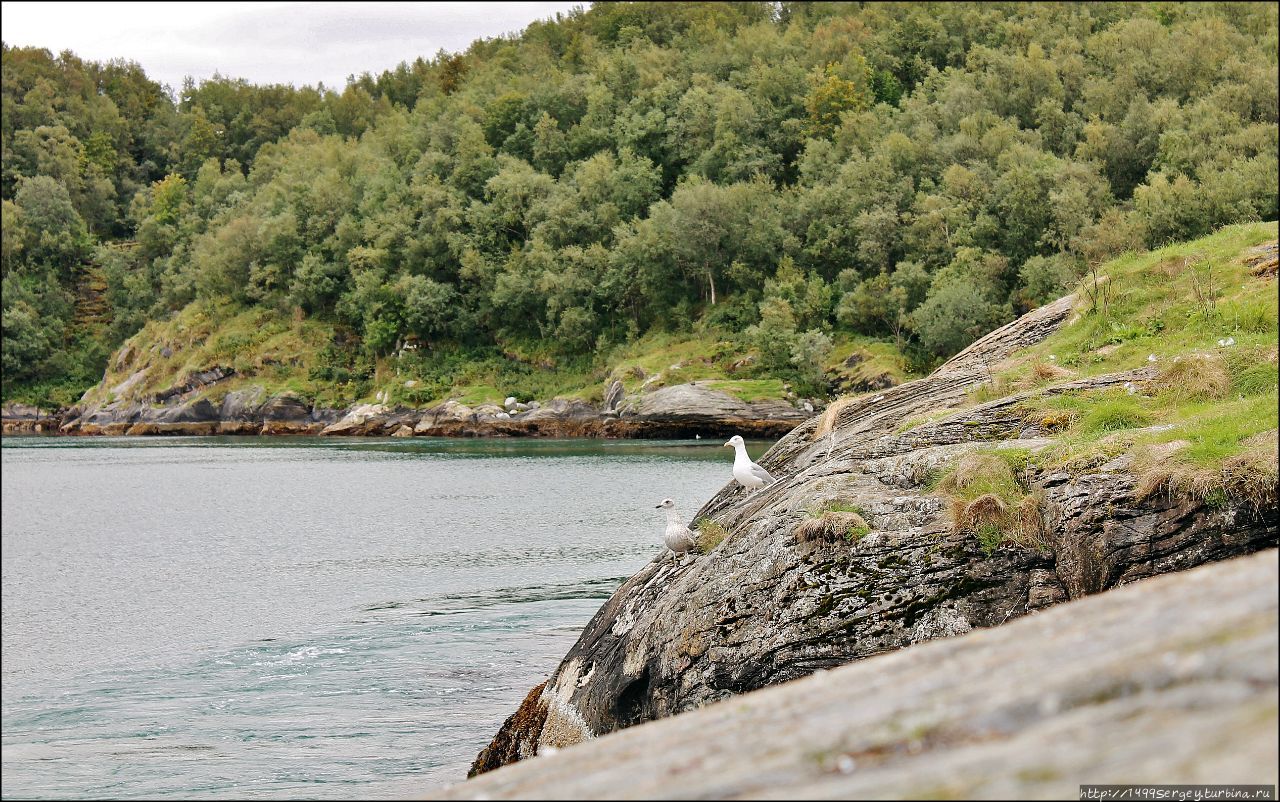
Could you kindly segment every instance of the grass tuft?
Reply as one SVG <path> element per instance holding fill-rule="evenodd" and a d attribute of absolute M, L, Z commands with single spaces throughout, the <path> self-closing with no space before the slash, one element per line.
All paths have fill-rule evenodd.
<path fill-rule="evenodd" d="M 729 530 L 721 524 L 710 519 L 705 518 L 698 521 L 697 526 L 696 549 L 699 554 L 706 554 L 713 550 L 729 536 Z"/>
<path fill-rule="evenodd" d="M 935 485 L 935 489 L 948 497 L 954 532 L 971 534 L 977 539 L 985 552 L 990 554 L 1003 544 L 1010 543 L 1031 548 L 1044 548 L 1044 529 L 1039 499 L 1028 491 L 1026 484 L 1018 478 L 1017 472 L 1026 468 L 1028 456 L 1026 452 L 1012 451 L 1008 453 L 977 452 L 965 455 L 952 466 Z"/>
<path fill-rule="evenodd" d="M 809 510 L 810 518 L 797 525 L 793 533 L 798 543 L 813 543 L 817 542 L 834 543 L 844 540 L 856 542 L 872 530 L 867 521 L 868 515 L 860 506 L 837 500 L 828 503 L 820 510 Z"/>
<path fill-rule="evenodd" d="M 1141 402 L 1122 391 L 1112 391 L 1097 394 L 1082 415 L 1076 426 L 1080 432 L 1087 434 L 1099 434 L 1143 427 L 1151 424 L 1154 418 L 1143 406 Z"/>
<path fill-rule="evenodd" d="M 1238 451 L 1222 460 L 1195 461 L 1196 450 L 1189 441 L 1180 440 L 1158 445 L 1147 445 L 1135 449 L 1133 470 L 1138 479 L 1134 493 L 1136 499 L 1145 499 L 1162 492 L 1173 498 L 1190 498 L 1207 504 L 1234 499 L 1259 509 L 1277 504 L 1277 486 L 1280 481 L 1280 462 L 1277 458 L 1277 429 L 1253 435 L 1243 440 Z"/>
<path fill-rule="evenodd" d="M 1173 360 L 1161 366 L 1156 378 L 1150 384 L 1158 397 L 1177 403 L 1206 401 L 1226 398 L 1231 388 L 1231 379 L 1225 361 L 1217 354 L 1199 354 L 1193 353 Z"/>

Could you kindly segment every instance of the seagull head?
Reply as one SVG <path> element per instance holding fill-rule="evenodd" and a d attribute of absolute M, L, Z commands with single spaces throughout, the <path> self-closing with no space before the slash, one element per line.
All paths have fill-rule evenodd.
<path fill-rule="evenodd" d="M 724 444 L 724 447 L 734 446 L 735 447 L 740 446 L 744 446 L 744 441 L 742 437 L 738 435 L 735 435 L 728 441 Z"/>
<path fill-rule="evenodd" d="M 664 509 L 672 509 L 675 505 L 674 501 L 670 498 L 665 498 L 662 502 L 658 504 L 655 508 Z"/>

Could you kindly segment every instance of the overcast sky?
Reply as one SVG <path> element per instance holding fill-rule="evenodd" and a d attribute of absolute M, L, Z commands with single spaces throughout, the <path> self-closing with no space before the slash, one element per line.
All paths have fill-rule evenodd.
<path fill-rule="evenodd" d="M 179 90 L 184 76 L 206 79 L 215 72 L 257 83 L 323 84 L 340 90 L 349 75 L 385 70 L 420 56 L 430 57 L 439 50 L 462 51 L 472 40 L 518 31 L 533 21 L 551 17 L 588 2 L 531 2 L 329 3 L 285 2 L 159 3 L 2 2 L 3 40 L 11 46 L 40 46 L 57 53 L 68 49 L 88 60 L 123 58 L 141 63 L 149 77 Z"/>

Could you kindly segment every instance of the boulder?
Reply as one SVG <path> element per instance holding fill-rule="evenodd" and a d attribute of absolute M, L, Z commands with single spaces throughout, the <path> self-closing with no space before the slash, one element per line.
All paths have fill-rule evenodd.
<path fill-rule="evenodd" d="M 223 398 L 219 414 L 220 420 L 230 422 L 246 422 L 260 419 L 259 411 L 263 404 L 265 394 L 265 389 L 258 385 L 251 385 L 242 389 L 229 392 Z"/>
<path fill-rule="evenodd" d="M 746 403 L 728 394 L 694 382 L 666 387 L 626 399 L 617 409 L 619 417 L 616 430 L 633 432 L 635 436 L 691 436 L 695 434 L 765 436 L 781 436 L 808 417 L 808 413 L 781 399 L 769 399 Z"/>
<path fill-rule="evenodd" d="M 284 393 L 270 398 L 260 409 L 261 418 L 265 421 L 307 421 L 312 411 L 310 405 L 297 396 L 288 393 Z"/>
<path fill-rule="evenodd" d="M 364 404 L 355 407 L 350 410 L 339 420 L 326 426 L 321 430 L 320 435 L 343 435 L 360 436 L 380 433 L 384 426 L 384 419 L 389 410 L 384 404 Z"/>

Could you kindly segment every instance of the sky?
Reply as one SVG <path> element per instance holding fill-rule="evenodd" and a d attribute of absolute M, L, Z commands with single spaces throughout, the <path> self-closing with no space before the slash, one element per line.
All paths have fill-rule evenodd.
<path fill-rule="evenodd" d="M 352 74 L 380 72 L 420 56 L 431 57 L 439 50 L 462 51 L 475 39 L 519 31 L 530 23 L 590 3 L 581 2 L 432 2 L 428 3 L 260 2 L 189 3 L 77 2 L 0 2 L 3 41 L 12 46 L 39 46 L 57 53 L 69 49 L 85 60 L 102 61 L 118 57 L 140 63 L 149 77 L 178 91 L 185 75 L 201 80 L 217 73 L 258 83 L 323 84 L 340 90 Z"/>

